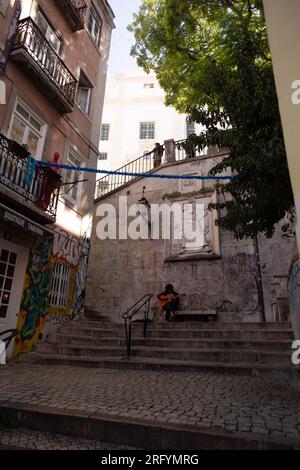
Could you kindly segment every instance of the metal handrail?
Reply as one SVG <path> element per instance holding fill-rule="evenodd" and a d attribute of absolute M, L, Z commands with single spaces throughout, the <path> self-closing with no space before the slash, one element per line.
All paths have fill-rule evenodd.
<path fill-rule="evenodd" d="M 127 353 L 129 357 L 131 354 L 131 349 L 132 327 L 132 321 L 133 317 L 139 313 L 143 307 L 145 307 L 144 318 L 144 326 L 143 335 L 145 339 L 147 336 L 147 331 L 149 316 L 150 307 L 151 299 L 153 298 L 153 294 L 147 294 L 141 298 L 122 315 L 125 323 L 125 333 L 126 337 Z"/>
<path fill-rule="evenodd" d="M 96 181 L 96 198 L 101 197 L 116 189 L 119 189 L 137 176 L 120 175 L 116 174 L 109 174 L 103 177 L 102 177 Z M 146 153 L 132 161 L 113 171 L 115 172 L 142 173 L 147 173 L 155 168 L 154 159 L 147 160 L 147 157 L 154 155 L 155 151 L 154 149 L 153 151 Z M 197 147 L 194 143 L 189 141 L 189 139 L 182 139 L 184 140 L 175 141 L 175 161 L 182 161 L 191 158 L 198 158 L 203 156 L 201 149 Z M 160 147 L 164 148 L 164 144 Z"/>
<path fill-rule="evenodd" d="M 8 336 L 2 340 L 5 343 L 6 347 L 7 348 L 8 348 L 11 342 L 14 338 L 20 334 L 20 331 L 16 329 L 9 329 L 11 330 L 6 330 L 0 333 L 0 338 L 5 335 L 8 334 L 10 335 Z"/>

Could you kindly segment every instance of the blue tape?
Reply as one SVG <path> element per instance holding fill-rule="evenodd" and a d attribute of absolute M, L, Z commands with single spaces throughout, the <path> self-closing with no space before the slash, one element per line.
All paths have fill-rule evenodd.
<path fill-rule="evenodd" d="M 63 169 L 76 171 L 80 172 L 95 173 L 109 175 L 114 175 L 127 176 L 149 178 L 174 179 L 181 180 L 232 180 L 235 176 L 211 176 L 189 175 L 171 175 L 152 173 L 139 173 L 120 171 L 114 171 L 100 170 L 95 168 L 81 167 L 77 167 L 70 165 L 66 165 L 60 164 L 41 161 L 38 161 L 37 164 L 42 167 L 53 167 Z"/>

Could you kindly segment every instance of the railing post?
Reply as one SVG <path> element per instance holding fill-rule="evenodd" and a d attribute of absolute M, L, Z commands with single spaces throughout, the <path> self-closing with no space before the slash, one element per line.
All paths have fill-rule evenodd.
<path fill-rule="evenodd" d="M 165 162 L 167 163 L 171 163 L 176 161 L 176 147 L 174 139 L 172 139 L 164 141 L 165 151 Z"/>

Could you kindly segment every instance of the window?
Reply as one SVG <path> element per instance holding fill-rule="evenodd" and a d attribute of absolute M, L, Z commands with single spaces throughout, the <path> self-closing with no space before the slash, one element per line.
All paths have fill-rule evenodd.
<path fill-rule="evenodd" d="M 51 290 L 50 305 L 52 306 L 67 307 L 68 301 L 68 292 L 69 284 L 70 268 L 63 264 L 59 263 L 55 263 L 52 280 Z"/>
<path fill-rule="evenodd" d="M 89 113 L 90 103 L 92 88 L 93 88 L 90 82 L 86 76 L 83 71 L 81 71 L 79 81 L 76 100 L 78 105 L 83 112 L 87 114 Z"/>
<path fill-rule="evenodd" d="M 106 153 L 100 153 L 99 156 L 99 160 L 107 160 L 108 156 L 108 154 Z"/>
<path fill-rule="evenodd" d="M 81 183 L 77 182 L 83 179 L 78 171 L 69 169 L 65 171 L 65 197 L 72 200 L 72 202 L 79 204 L 79 199 L 81 188 Z M 78 155 L 72 150 L 70 150 L 68 155 L 67 164 L 76 167 L 81 167 L 83 162 Z M 71 183 L 67 185 L 66 183 Z"/>
<path fill-rule="evenodd" d="M 41 158 L 44 146 L 46 125 L 40 120 L 40 118 L 31 112 L 29 108 L 22 103 L 18 98 L 17 100 L 12 115 L 8 137 L 21 145 L 26 145 L 32 156 L 36 158 Z"/>
<path fill-rule="evenodd" d="M 140 139 L 143 140 L 151 140 L 155 139 L 155 123 L 153 122 L 141 122 L 140 125 Z"/>
<path fill-rule="evenodd" d="M 187 122 L 186 127 L 186 131 L 187 139 L 190 135 L 195 134 L 195 123 L 191 123 Z"/>
<path fill-rule="evenodd" d="M 48 22 L 43 13 L 39 10 L 37 14 L 36 23 L 39 28 L 54 50 L 57 54 L 59 54 L 61 50 L 62 42 Z"/>
<path fill-rule="evenodd" d="M 154 89 L 154 83 L 144 83 L 144 89 Z"/>
<path fill-rule="evenodd" d="M 88 24 L 88 30 L 91 36 L 93 41 L 97 47 L 99 46 L 101 33 L 102 25 L 102 21 L 96 9 L 93 4 L 91 6 Z"/>
<path fill-rule="evenodd" d="M 110 129 L 110 125 L 108 124 L 102 124 L 101 129 L 101 140 L 104 141 L 108 141 L 109 139 Z"/>

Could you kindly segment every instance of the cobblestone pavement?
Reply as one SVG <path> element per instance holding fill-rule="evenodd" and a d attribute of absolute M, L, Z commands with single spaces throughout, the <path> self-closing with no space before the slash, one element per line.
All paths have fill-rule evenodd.
<path fill-rule="evenodd" d="M 9 449 L 15 448 L 33 450 L 132 450 L 133 448 L 129 447 L 119 446 L 107 443 L 63 436 L 62 435 L 45 432 L 33 431 L 21 428 L 17 429 L 6 429 L 0 427 L 0 450 L 2 446 Z"/>
<path fill-rule="evenodd" d="M 286 382 L 254 377 L 220 375 L 207 372 L 202 373 L 97 369 L 66 366 L 53 366 L 22 364 L 13 363 L 7 366 L 0 366 L 0 402 L 9 401 L 61 409 L 83 411 L 93 414 L 98 414 L 155 421 L 198 426 L 202 428 L 227 430 L 293 438 L 300 443 L 300 388 L 289 386 Z"/>

